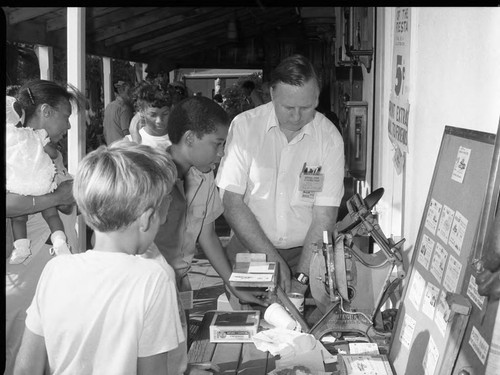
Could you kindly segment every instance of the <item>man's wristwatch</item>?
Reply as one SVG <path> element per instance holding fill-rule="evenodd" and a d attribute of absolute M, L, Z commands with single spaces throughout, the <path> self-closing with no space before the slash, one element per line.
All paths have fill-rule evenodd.
<path fill-rule="evenodd" d="M 304 285 L 308 285 L 309 283 L 309 276 L 301 272 L 302 273 L 296 273 L 294 276 L 295 279 L 299 282 Z"/>

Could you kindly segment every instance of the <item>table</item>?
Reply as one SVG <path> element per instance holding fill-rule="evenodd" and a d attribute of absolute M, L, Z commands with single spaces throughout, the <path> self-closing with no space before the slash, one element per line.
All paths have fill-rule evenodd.
<path fill-rule="evenodd" d="M 253 343 L 211 343 L 209 337 L 209 327 L 215 311 L 209 311 L 204 314 L 203 319 L 199 328 L 195 335 L 193 342 L 188 353 L 188 360 L 190 363 L 197 362 L 205 362 L 210 361 L 216 364 L 220 367 L 220 374 L 237 374 L 241 373 L 244 375 L 264 375 L 275 369 L 275 358 L 268 352 L 263 352 L 257 349 Z"/>

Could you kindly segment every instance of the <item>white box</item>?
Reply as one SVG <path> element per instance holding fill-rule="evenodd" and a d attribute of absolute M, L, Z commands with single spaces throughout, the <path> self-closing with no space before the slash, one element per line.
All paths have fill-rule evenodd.
<path fill-rule="evenodd" d="M 219 343 L 235 343 L 252 342 L 252 337 L 257 333 L 260 320 L 260 312 L 255 310 L 244 310 L 240 311 L 216 311 L 210 325 L 210 342 Z"/>

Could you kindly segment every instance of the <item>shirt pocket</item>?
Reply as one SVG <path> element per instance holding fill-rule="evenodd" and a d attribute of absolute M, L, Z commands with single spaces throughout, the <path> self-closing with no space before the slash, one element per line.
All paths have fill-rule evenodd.
<path fill-rule="evenodd" d="M 299 179 L 298 177 L 295 181 L 294 188 L 292 194 L 290 205 L 293 206 L 308 207 L 312 207 L 314 203 L 316 194 L 315 192 L 306 192 L 299 190 Z"/>
<path fill-rule="evenodd" d="M 192 213 L 193 217 L 199 220 L 204 218 L 206 215 L 206 207 L 201 205 L 197 205 L 192 208 Z"/>

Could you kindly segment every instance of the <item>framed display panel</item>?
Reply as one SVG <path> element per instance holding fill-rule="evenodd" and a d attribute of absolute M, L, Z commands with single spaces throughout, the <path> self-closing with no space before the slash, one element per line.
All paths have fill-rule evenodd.
<path fill-rule="evenodd" d="M 477 375 L 492 375 L 500 374 L 500 319 L 498 307 L 499 299 L 491 300 L 477 294 L 476 275 L 473 267 L 467 267 L 465 275 L 465 282 L 462 288 L 461 294 L 468 297 L 472 303 L 472 313 L 470 317 L 453 371 L 454 375 L 464 374 Z M 493 255 L 495 250 L 486 246 L 490 232 L 499 213 L 500 171 L 500 140 L 497 136 L 493 157 L 483 212 L 481 216 L 480 226 L 478 230 L 476 245 L 473 254 L 471 254 L 469 264 L 479 259 L 485 259 L 490 251 Z M 496 134 L 500 134 L 500 123 Z"/>
<path fill-rule="evenodd" d="M 465 276 L 470 265 L 470 257 L 475 255 L 474 251 L 486 196 L 494 148 L 495 135 L 446 125 L 410 265 L 409 278 L 406 284 L 396 320 L 396 324 L 391 341 L 389 356 L 397 375 L 412 374 L 439 375 L 451 374 L 472 311 L 472 302 L 462 293 L 465 284 L 469 282 Z"/>

